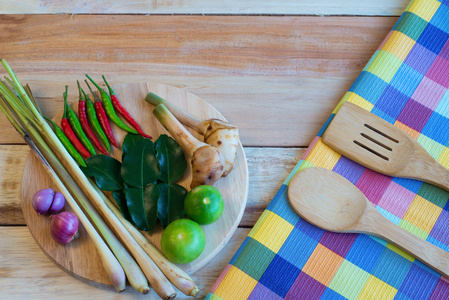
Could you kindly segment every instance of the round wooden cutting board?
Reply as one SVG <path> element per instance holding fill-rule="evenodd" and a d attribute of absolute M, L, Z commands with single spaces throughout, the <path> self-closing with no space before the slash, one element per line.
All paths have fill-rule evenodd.
<path fill-rule="evenodd" d="M 38 216 L 31 204 L 34 193 L 41 189 L 55 186 L 37 158 L 31 153 L 27 160 L 23 173 L 22 190 L 22 207 L 25 220 L 32 235 L 43 251 L 59 266 L 74 276 L 93 285 L 112 288 L 102 265 L 98 254 L 90 238 L 82 226 L 80 225 L 80 237 L 67 245 L 60 245 L 53 241 L 50 235 L 50 217 L 42 215 Z M 188 273 L 192 273 L 199 269 L 217 255 L 234 233 L 242 217 L 246 205 L 248 189 L 248 172 L 246 158 L 241 144 L 239 144 L 234 169 L 227 177 L 223 177 L 214 184 L 221 192 L 225 201 L 225 208 L 222 216 L 218 221 L 210 225 L 202 226 L 206 236 L 206 246 L 201 256 L 189 264 L 179 266 Z M 153 107 L 143 99 L 150 91 L 202 119 L 216 118 L 225 119 L 220 113 L 205 101 L 194 95 L 182 89 L 161 84 L 145 83 L 130 83 L 114 86 L 113 88 L 120 101 L 135 119 L 139 122 L 146 133 L 151 135 L 154 142 L 160 134 L 169 134 L 152 114 Z M 147 238 L 160 250 L 160 238 L 163 230 L 159 225 Z M 189 190 L 191 178 L 189 166 L 179 183 Z M 127 133 L 114 126 L 113 129 L 120 146 Z M 69 101 L 74 103 L 73 108 L 77 112 L 78 91 L 69 91 Z M 120 161 L 121 155 L 121 150 L 113 147 L 111 155 Z M 58 124 L 61 119 L 62 113 L 54 117 Z M 201 136 L 191 131 L 198 139 L 202 140 Z M 65 210 L 70 211 L 70 207 L 66 204 Z"/>

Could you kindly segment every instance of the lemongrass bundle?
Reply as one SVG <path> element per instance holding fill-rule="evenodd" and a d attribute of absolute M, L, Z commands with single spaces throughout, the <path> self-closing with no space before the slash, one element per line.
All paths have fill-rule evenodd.
<path fill-rule="evenodd" d="M 48 158 L 55 156 L 44 141 L 35 127 L 37 123 L 33 117 L 32 113 L 27 109 L 25 103 L 15 91 L 11 89 L 2 81 L 0 81 L 0 95 L 1 93 L 0 109 L 6 116 L 15 129 L 19 132 L 32 149 L 41 160 L 47 162 L 42 153 L 46 153 Z M 126 279 L 123 269 L 111 251 L 95 229 L 64 185 L 48 163 L 44 164 L 45 169 L 52 178 L 65 197 L 90 236 L 92 237 L 95 246 L 99 253 L 108 276 L 117 291 L 123 291 L 126 287 Z M 2 60 L 2 64 L 5 65 L 6 61 Z M 39 150 L 36 144 L 40 145 Z"/>
<path fill-rule="evenodd" d="M 2 58 L 2 64 L 12 79 L 8 79 L 11 88 L 4 82 L 0 80 L 0 91 L 1 97 L 0 108 L 14 127 L 24 138 L 42 162 L 45 169 L 63 194 L 91 237 L 100 256 L 107 274 L 117 291 L 123 291 L 126 287 L 126 280 L 125 271 L 131 285 L 144 294 L 150 291 L 147 281 L 139 267 L 123 245 L 118 240 L 97 213 L 62 164 L 49 145 L 50 143 L 65 161 L 74 161 L 59 141 L 44 119 L 39 110 L 29 88 L 25 90 L 18 80 L 6 61 Z M 81 206 L 100 232 L 99 235 L 80 207 Z M 106 241 L 110 248 L 106 245 Z"/>

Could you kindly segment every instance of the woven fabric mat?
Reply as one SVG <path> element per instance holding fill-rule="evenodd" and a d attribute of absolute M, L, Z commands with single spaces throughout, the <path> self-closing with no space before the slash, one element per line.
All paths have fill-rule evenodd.
<path fill-rule="evenodd" d="M 323 144 L 320 137 L 344 100 L 350 101 L 377 115 L 405 131 L 415 139 L 442 165 L 449 168 L 449 0 L 416 0 L 412 1 L 339 104 L 244 241 L 205 299 L 449 299 L 449 282 L 439 274 L 393 245 L 372 236 L 360 234 L 341 234 L 324 231 L 304 221 L 292 209 L 288 202 L 287 193 L 289 180 L 301 169 L 312 167 L 323 167 L 341 174 L 357 186 L 386 218 L 403 228 L 445 250 L 449 251 L 449 193 L 429 184 L 414 180 L 389 177 L 378 174 L 355 163 L 335 152 Z"/>

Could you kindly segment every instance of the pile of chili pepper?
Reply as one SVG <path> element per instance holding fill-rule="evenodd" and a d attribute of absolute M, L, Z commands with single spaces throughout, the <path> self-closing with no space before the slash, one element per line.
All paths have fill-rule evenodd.
<path fill-rule="evenodd" d="M 115 94 L 113 90 L 106 80 L 106 79 L 103 74 L 102 77 L 105 83 L 108 88 L 111 101 L 114 107 L 117 111 L 127 122 L 133 126 L 138 133 L 142 136 L 151 139 L 152 137 L 144 133 L 141 127 L 137 122 L 136 120 L 132 118 L 128 111 L 124 108 Z"/>
<path fill-rule="evenodd" d="M 96 86 L 100 93 L 101 99 L 94 93 L 86 79 L 85 82 L 94 98 L 94 104 L 81 87 L 78 80 L 77 82 L 79 93 L 78 111 L 79 119 L 76 114 L 67 102 L 67 86 L 63 94 L 64 102 L 64 113 L 61 122 L 61 129 L 51 120 L 46 118 L 52 125 L 56 135 L 73 158 L 82 166 L 86 166 L 83 159 L 96 154 L 95 148 L 103 154 L 108 155 L 111 149 L 109 143 L 118 148 L 119 146 L 112 130 L 109 120 L 118 127 L 128 132 L 135 134 L 139 134 L 146 138 L 151 138 L 151 136 L 145 134 L 140 126 L 119 101 L 112 88 L 111 88 L 103 75 L 101 75 L 109 91 L 109 94 L 104 90 L 86 74 L 86 77 Z M 135 130 L 124 123 L 119 117 L 116 112 L 118 112 Z"/>
<path fill-rule="evenodd" d="M 113 90 L 109 85 L 104 76 L 102 74 L 102 77 L 109 90 L 109 95 L 94 81 L 86 74 L 86 77 L 96 86 L 100 93 L 103 104 L 107 115 L 113 123 L 122 129 L 128 132 L 135 134 L 139 134 L 147 138 L 151 138 L 151 136 L 145 134 L 138 123 L 134 120 L 126 109 L 122 105 L 116 96 Z M 128 126 L 117 116 L 116 111 L 132 126 L 137 130 L 132 129 Z"/>

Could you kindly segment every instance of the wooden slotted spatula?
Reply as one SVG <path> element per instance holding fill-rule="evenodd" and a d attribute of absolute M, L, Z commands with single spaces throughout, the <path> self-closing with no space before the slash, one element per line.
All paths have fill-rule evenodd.
<path fill-rule="evenodd" d="M 288 191 L 288 198 L 294 210 L 303 218 L 314 225 L 329 231 L 338 232 L 346 232 L 370 234 L 383 239 L 401 248 L 449 279 L 449 253 L 400 227 L 386 219 L 363 194 L 360 190 L 344 177 L 327 169 L 314 167 L 299 171 L 290 181 Z"/>
<path fill-rule="evenodd" d="M 345 102 L 341 107 L 322 136 L 322 141 L 332 149 L 354 161 L 370 169 L 385 175 L 415 179 L 432 184 L 449 191 L 449 170 L 438 163 L 419 143 L 406 133 L 379 117 L 350 102 Z"/>

